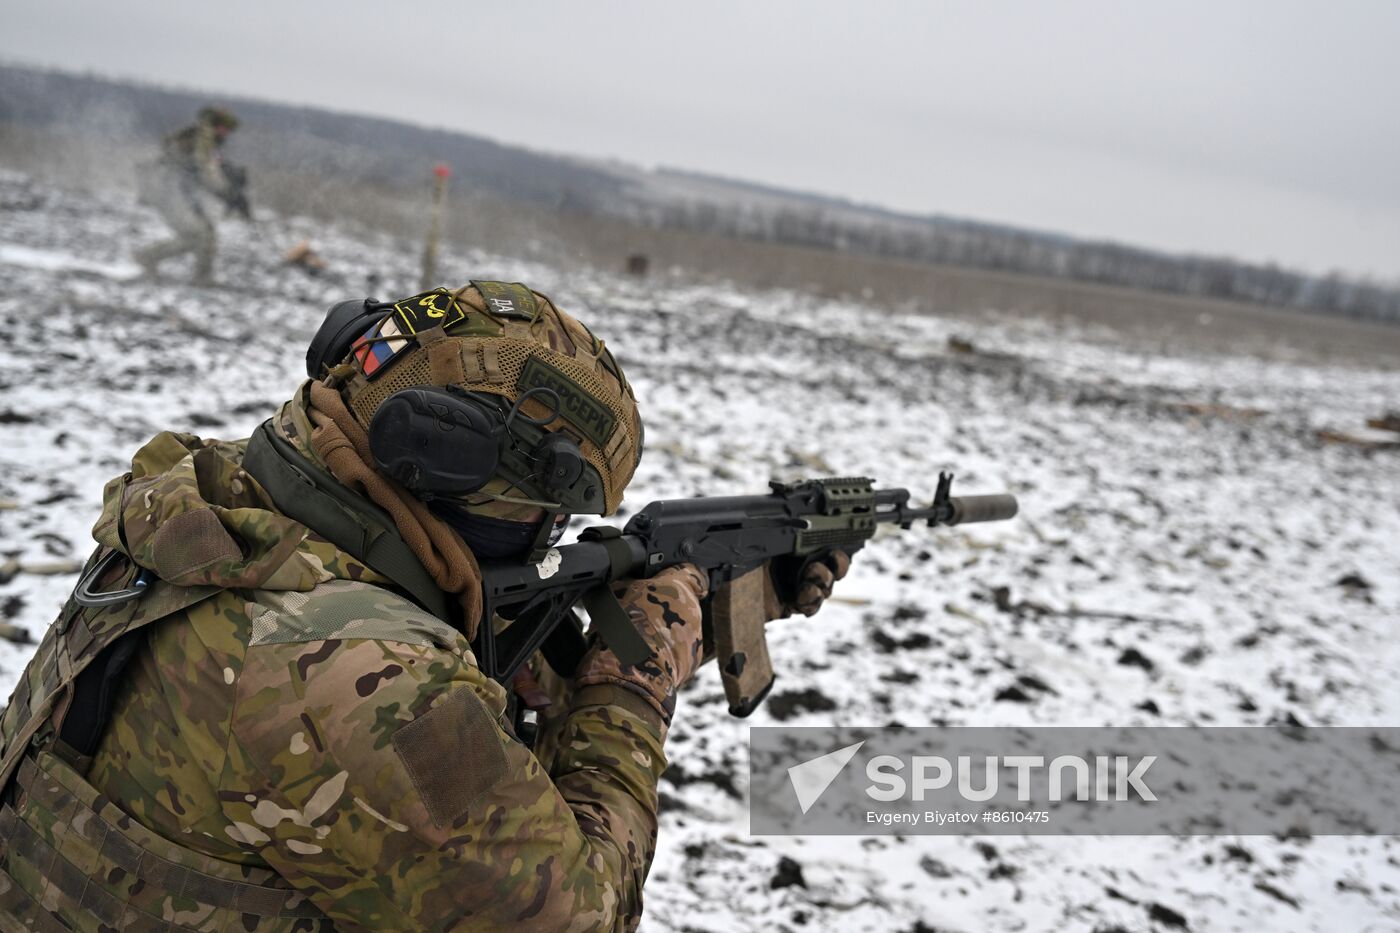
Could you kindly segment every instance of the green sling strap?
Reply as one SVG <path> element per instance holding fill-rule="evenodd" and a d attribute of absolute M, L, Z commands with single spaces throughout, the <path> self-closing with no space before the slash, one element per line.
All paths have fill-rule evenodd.
<path fill-rule="evenodd" d="M 348 553 L 401 586 L 419 607 L 459 629 L 459 619 L 455 606 L 442 591 L 397 532 L 388 513 L 347 489 L 329 473 L 307 460 L 290 443 L 277 435 L 270 421 L 259 426 L 249 439 L 242 466 L 262 485 L 280 512 L 311 528 Z"/>

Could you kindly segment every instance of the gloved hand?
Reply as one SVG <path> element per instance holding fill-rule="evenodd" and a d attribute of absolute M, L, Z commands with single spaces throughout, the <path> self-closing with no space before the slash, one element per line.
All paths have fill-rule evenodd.
<path fill-rule="evenodd" d="M 795 612 L 808 617 L 815 615 L 832 592 L 834 582 L 843 578 L 849 570 L 850 558 L 843 550 L 832 550 L 821 558 L 810 563 L 801 569 L 796 579 L 785 577 L 787 571 L 770 562 L 768 570 L 771 585 L 765 588 L 765 614 L 769 620 L 788 617 Z M 781 594 L 788 594 L 786 601 Z"/>
<path fill-rule="evenodd" d="M 640 696 L 661 716 L 663 727 L 668 724 L 675 707 L 676 690 L 689 680 L 700 663 L 702 654 L 702 616 L 700 603 L 708 593 L 708 579 L 696 566 L 687 563 L 668 568 L 648 579 L 621 582 L 615 589 L 621 605 L 652 651 L 652 656 L 635 666 L 625 665 L 602 643 L 594 643 L 575 672 L 574 690 L 591 685 L 615 685 Z"/>

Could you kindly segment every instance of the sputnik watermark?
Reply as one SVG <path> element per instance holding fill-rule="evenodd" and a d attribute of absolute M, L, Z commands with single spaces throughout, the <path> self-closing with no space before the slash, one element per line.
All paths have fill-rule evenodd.
<path fill-rule="evenodd" d="M 751 732 L 751 830 L 756 833 L 831 834 L 909 833 L 1278 834 L 1371 834 L 1400 832 L 1400 817 L 1390 802 L 1400 796 L 1400 729 L 1349 728 L 1077 728 L 807 729 L 756 727 Z"/>
<path fill-rule="evenodd" d="M 1048 788 L 1044 799 L 1055 802 L 1066 799 L 1066 775 L 1068 771 L 1070 794 L 1076 800 L 1127 801 L 1131 791 L 1144 801 L 1154 801 L 1158 798 L 1143 781 L 1144 775 L 1158 757 L 1151 755 L 1132 761 L 1126 756 L 1095 756 L 1093 764 L 1079 755 L 1062 755 L 1053 759 L 1048 766 Z M 908 761 L 909 779 L 903 776 L 907 761 L 895 755 L 881 755 L 870 759 L 866 765 L 867 776 L 872 783 L 865 791 L 873 799 L 886 802 L 908 798 L 922 802 L 928 793 L 948 788 L 953 780 L 954 766 L 948 759 L 938 756 L 915 755 Z M 981 802 L 996 798 L 1001 787 L 1000 775 L 1003 769 L 1015 772 L 1012 781 L 1018 801 L 1025 802 L 1032 800 L 1032 773 L 1046 767 L 1046 759 L 1040 755 L 985 756 L 975 765 L 973 756 L 956 758 L 956 792 L 964 801 Z M 981 787 L 974 787 L 980 769 Z M 1090 772 L 1096 776 L 1090 791 Z"/>
<path fill-rule="evenodd" d="M 808 812 L 864 743 L 859 742 L 803 762 L 788 769 L 788 774 L 802 812 Z"/>
<path fill-rule="evenodd" d="M 931 793 L 951 787 L 956 772 L 956 792 L 963 801 L 982 802 L 996 798 L 1001 787 L 1000 774 L 1004 768 L 1012 772 L 1017 801 L 1027 802 L 1032 799 L 1032 773 L 1047 766 L 1045 757 L 1037 755 L 985 756 L 975 764 L 972 756 L 958 756 L 955 764 L 942 756 L 915 755 L 907 760 L 887 753 L 866 760 L 867 794 L 873 801 L 888 802 L 906 799 L 921 802 Z M 1049 762 L 1046 800 L 1059 801 L 1071 796 L 1076 800 L 1127 801 L 1134 792 L 1140 800 L 1154 801 L 1158 798 L 1144 782 L 1144 775 L 1158 758 L 1149 755 L 1133 761 L 1126 756 L 1095 756 L 1093 763 L 1078 755 L 1061 755 Z M 807 813 L 865 743 L 858 742 L 789 767 L 788 774 L 802 812 Z M 918 824 L 921 813 L 894 814 L 878 820 L 872 812 L 870 822 Z M 960 818 L 965 822 L 976 822 L 976 814 L 938 814 L 939 822 Z M 981 786 L 974 786 L 980 770 Z"/>
<path fill-rule="evenodd" d="M 1126 756 L 1095 756 L 1092 763 L 1079 755 L 1058 755 L 1047 765 L 1044 755 L 985 756 L 975 761 L 973 756 L 958 756 L 955 763 L 942 756 L 915 755 L 907 759 L 889 754 L 870 757 L 865 764 L 865 793 L 871 800 L 883 803 L 906 800 L 921 802 L 934 793 L 953 787 L 960 799 L 973 804 L 994 800 L 1003 786 L 999 775 L 1009 770 L 1018 803 L 1032 800 L 1034 771 L 1049 767 L 1045 800 L 1055 802 L 1070 798 L 1080 801 L 1127 801 L 1133 793 L 1142 801 L 1157 801 L 1157 797 L 1143 779 L 1157 757 L 1150 755 L 1134 760 Z M 1047 809 L 1023 810 L 990 809 L 983 811 L 933 810 L 898 812 L 866 811 L 864 822 L 886 828 L 928 825 L 944 828 L 1010 824 L 1049 825 L 1051 816 Z M 788 776 L 803 814 L 808 813 L 864 744 L 862 740 L 787 768 Z"/>

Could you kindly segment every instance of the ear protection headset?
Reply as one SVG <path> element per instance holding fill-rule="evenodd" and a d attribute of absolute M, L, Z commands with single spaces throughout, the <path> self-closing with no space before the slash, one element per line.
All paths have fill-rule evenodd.
<path fill-rule="evenodd" d="M 560 398 L 551 388 L 539 387 L 526 391 L 511 406 L 505 398 L 454 387 L 419 386 L 397 391 L 382 402 L 372 418 L 368 430 L 371 453 L 377 467 L 421 499 L 458 498 L 480 490 L 492 477 L 503 476 L 525 495 L 556 511 L 601 514 L 604 510 L 603 483 L 595 468 L 586 460 L 573 436 L 546 428 L 559 417 Z M 386 316 L 394 305 L 368 299 L 340 302 L 331 308 L 307 352 L 307 374 L 316 379 L 349 355 L 353 342 Z M 529 398 L 545 401 L 552 411 L 542 419 L 529 418 L 520 409 Z"/>
<path fill-rule="evenodd" d="M 544 429 L 557 418 L 558 395 L 544 387 L 528 390 L 509 408 L 492 396 L 464 391 L 458 388 L 414 387 L 390 395 L 376 410 L 368 430 L 371 453 L 377 467 L 424 500 L 445 497 L 456 498 L 477 491 L 495 476 L 506 476 L 521 492 L 551 506 L 568 512 L 602 510 L 602 483 L 572 437 Z M 522 414 L 520 405 L 536 395 L 552 398 L 551 413 L 538 420 Z"/>

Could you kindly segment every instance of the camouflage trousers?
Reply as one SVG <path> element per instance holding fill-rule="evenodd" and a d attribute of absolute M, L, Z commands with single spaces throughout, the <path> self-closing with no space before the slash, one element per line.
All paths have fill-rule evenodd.
<path fill-rule="evenodd" d="M 215 226 L 201 203 L 198 186 L 173 172 L 151 167 L 140 176 L 140 201 L 156 210 L 174 233 L 173 237 L 149 245 L 136 253 L 136 260 L 149 272 L 153 274 L 161 261 L 191 253 L 195 256 L 194 281 L 207 284 L 212 278 L 216 241 Z"/>

